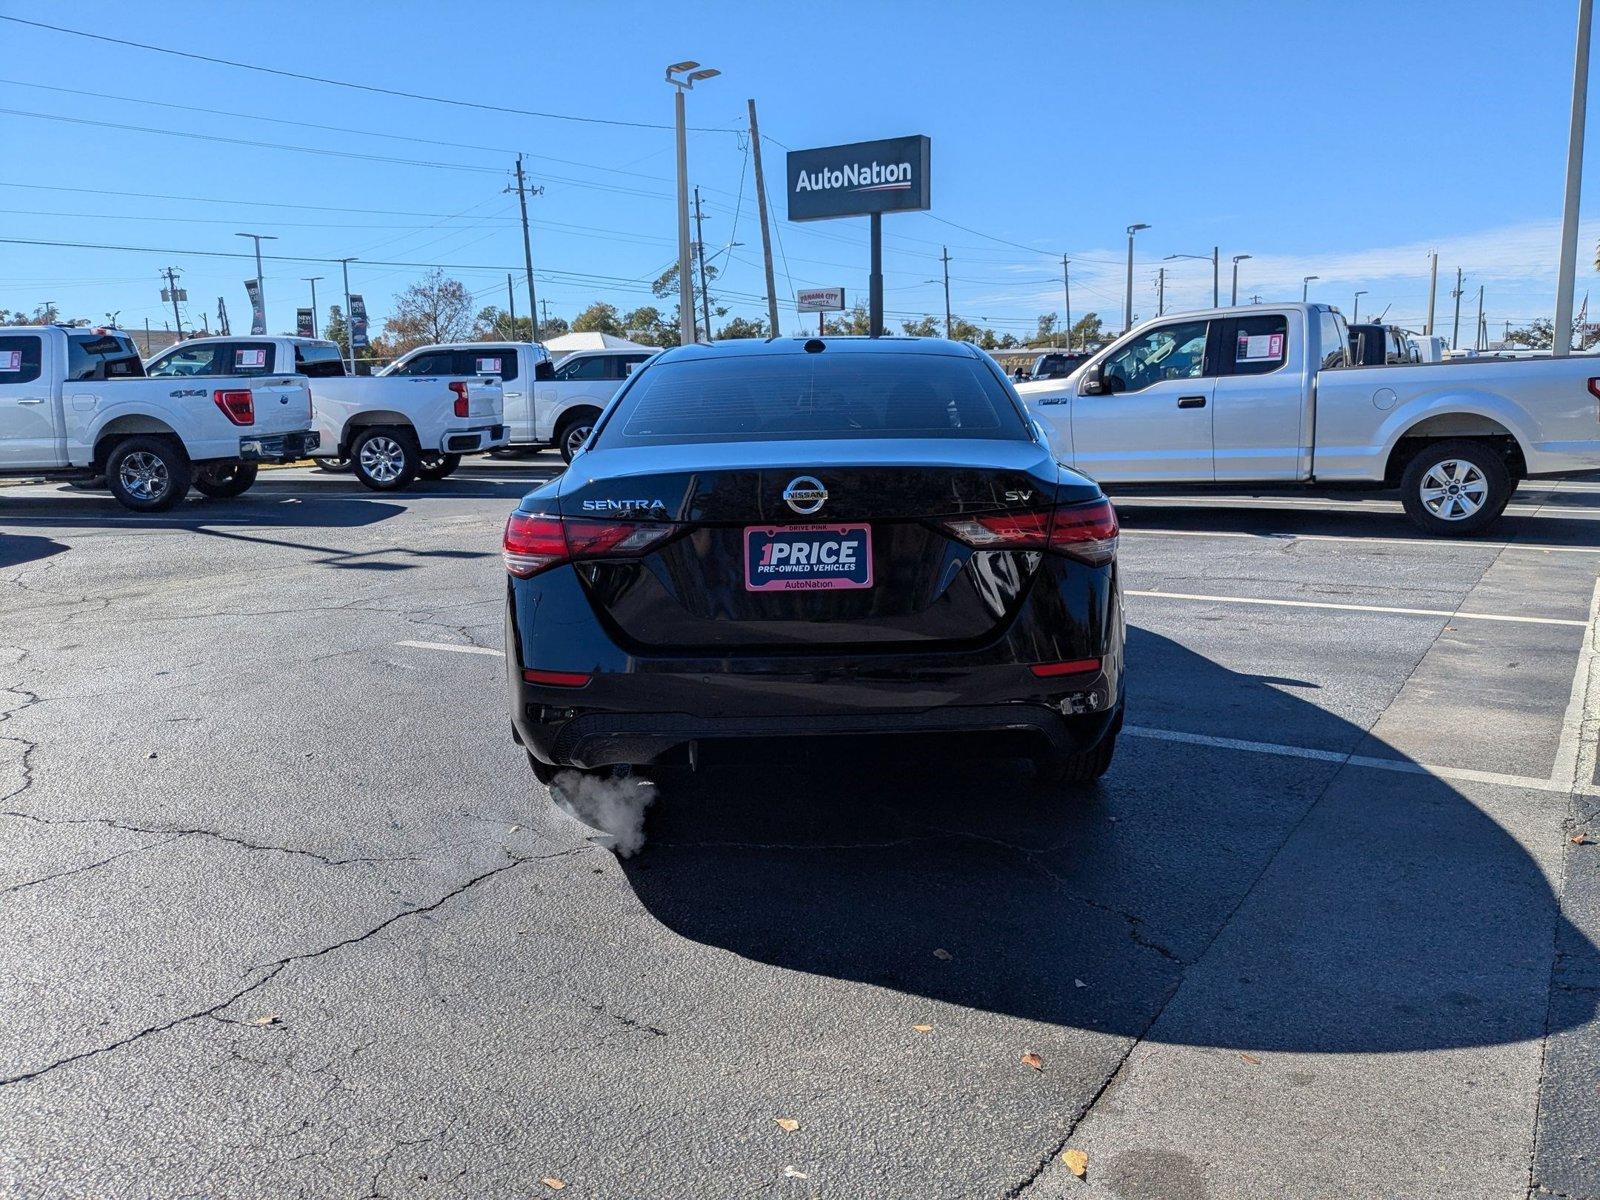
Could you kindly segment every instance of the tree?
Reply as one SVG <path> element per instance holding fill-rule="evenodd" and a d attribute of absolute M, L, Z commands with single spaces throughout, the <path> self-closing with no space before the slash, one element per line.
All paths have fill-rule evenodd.
<path fill-rule="evenodd" d="M 903 331 L 907 336 L 918 337 L 938 337 L 943 336 L 942 322 L 931 316 L 926 315 L 916 320 L 906 320 L 901 322 Z"/>
<path fill-rule="evenodd" d="M 642 344 L 664 347 L 679 345 L 679 332 L 675 323 L 669 324 L 656 306 L 642 306 L 625 314 L 622 318 L 624 336 Z"/>
<path fill-rule="evenodd" d="M 973 343 L 986 348 L 992 348 L 995 338 L 991 331 L 959 317 L 954 317 L 950 335 L 953 340 Z"/>
<path fill-rule="evenodd" d="M 573 319 L 571 327 L 573 332 L 598 332 L 622 337 L 624 331 L 618 312 L 614 305 L 596 300 Z"/>
<path fill-rule="evenodd" d="M 1047 344 L 1054 345 L 1057 327 L 1059 319 L 1058 314 L 1053 312 L 1039 315 L 1037 322 L 1037 330 L 1030 344 Z"/>
<path fill-rule="evenodd" d="M 1096 312 L 1089 312 L 1072 326 L 1070 344 L 1075 348 L 1095 349 L 1112 339 L 1105 330 L 1102 321 Z"/>
<path fill-rule="evenodd" d="M 865 336 L 870 333 L 870 315 L 866 306 L 858 302 L 850 311 L 842 316 L 827 320 L 824 326 L 824 332 L 829 335 L 846 335 Z"/>
<path fill-rule="evenodd" d="M 565 318 L 553 317 L 541 321 L 538 332 L 537 340 L 542 341 L 561 336 L 569 332 L 569 325 Z"/>
<path fill-rule="evenodd" d="M 395 312 L 384 324 L 383 331 L 400 352 L 425 344 L 464 341 L 472 334 L 471 295 L 460 281 L 446 277 L 437 267 L 422 279 L 394 297 Z"/>
<path fill-rule="evenodd" d="M 326 339 L 337 343 L 343 356 L 348 357 L 349 350 L 348 337 L 348 325 L 340 305 L 329 305 L 327 321 L 322 336 Z"/>
<path fill-rule="evenodd" d="M 765 338 L 769 336 L 766 318 L 759 318 L 752 319 L 736 316 L 717 333 L 716 340 L 725 340 L 755 338 Z"/>
<path fill-rule="evenodd" d="M 513 323 L 509 312 L 491 304 L 480 310 L 475 319 L 473 333 L 474 340 L 523 341 L 534 340 L 531 321 L 525 317 L 518 316 Z"/>
<path fill-rule="evenodd" d="M 652 292 L 656 297 L 665 299 L 679 296 L 678 267 L 674 264 L 661 274 L 651 285 Z M 697 330 L 702 323 L 703 299 L 700 283 L 701 273 L 697 265 L 691 267 L 691 290 L 695 306 L 694 323 Z M 714 294 L 709 294 L 709 306 L 712 318 L 720 318 L 727 315 L 728 308 L 718 302 Z M 720 272 L 716 266 L 707 264 L 704 271 L 708 286 L 718 278 Z M 676 328 L 680 324 L 680 305 L 674 307 L 672 323 Z M 703 336 L 709 336 L 709 330 L 699 330 Z"/>
<path fill-rule="evenodd" d="M 1511 329 L 1505 336 L 1504 340 L 1508 343 L 1533 348 L 1552 348 L 1554 339 L 1554 323 L 1552 319 L 1540 318 L 1523 327 Z"/>

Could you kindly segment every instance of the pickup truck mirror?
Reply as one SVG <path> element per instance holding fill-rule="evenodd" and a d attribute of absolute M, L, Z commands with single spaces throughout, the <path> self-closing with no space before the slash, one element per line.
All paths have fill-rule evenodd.
<path fill-rule="evenodd" d="M 555 380 L 555 368 L 553 363 L 547 360 L 536 362 L 534 372 L 534 378 L 536 382 L 547 382 Z"/>
<path fill-rule="evenodd" d="M 1102 364 L 1098 364 L 1085 369 L 1079 390 L 1082 395 L 1102 395 L 1107 394 L 1112 390 L 1107 386 L 1104 376 Z"/>

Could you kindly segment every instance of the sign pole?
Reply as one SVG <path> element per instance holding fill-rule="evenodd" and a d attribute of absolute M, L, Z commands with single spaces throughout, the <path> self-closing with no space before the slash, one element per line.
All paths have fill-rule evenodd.
<path fill-rule="evenodd" d="M 872 212 L 870 216 L 870 243 L 869 310 L 869 334 L 873 339 L 883 335 L 883 294 L 881 212 Z"/>

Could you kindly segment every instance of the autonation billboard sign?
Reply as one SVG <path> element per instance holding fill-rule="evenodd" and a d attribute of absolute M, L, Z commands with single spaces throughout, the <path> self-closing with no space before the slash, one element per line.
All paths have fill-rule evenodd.
<path fill-rule="evenodd" d="M 788 152 L 787 161 L 788 183 L 788 219 L 801 221 L 867 215 L 887 212 L 928 210 L 930 206 L 930 139 L 925 135 L 905 137 Z"/>

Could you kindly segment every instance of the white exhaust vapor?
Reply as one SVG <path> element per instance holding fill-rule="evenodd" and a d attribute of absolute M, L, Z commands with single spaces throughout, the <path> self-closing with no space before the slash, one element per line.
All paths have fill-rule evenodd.
<path fill-rule="evenodd" d="M 550 788 L 552 798 L 560 809 L 580 823 L 600 832 L 589 839 L 613 850 L 619 857 L 626 858 L 638 852 L 645 843 L 644 826 L 646 810 L 656 796 L 656 786 L 648 780 L 630 774 L 603 776 L 576 771 L 563 771 L 557 775 Z"/>

